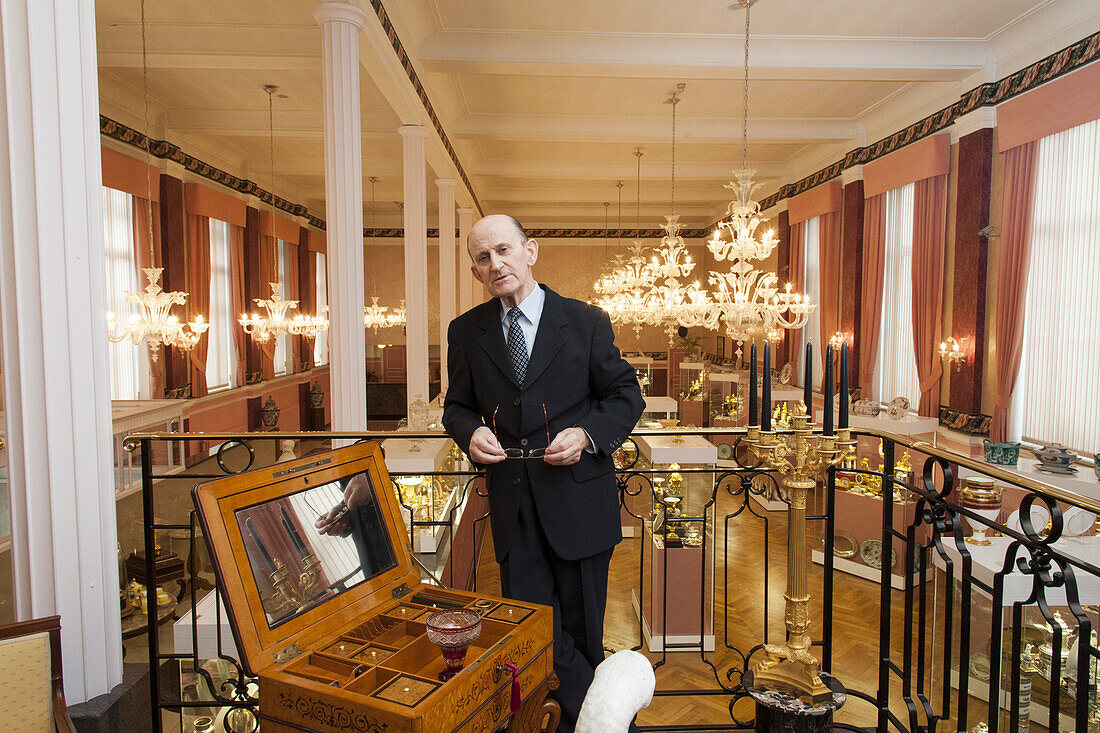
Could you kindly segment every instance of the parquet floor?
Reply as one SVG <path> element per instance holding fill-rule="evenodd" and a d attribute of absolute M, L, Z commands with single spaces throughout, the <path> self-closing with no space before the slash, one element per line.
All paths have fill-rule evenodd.
<path fill-rule="evenodd" d="M 746 652 L 762 641 L 764 613 L 768 613 L 770 641 L 783 640 L 783 595 L 786 579 L 786 513 L 766 513 L 754 506 L 761 519 L 745 510 L 729 521 L 727 533 L 723 517 L 741 506 L 742 498 L 725 495 L 718 500 L 717 551 L 715 555 L 715 653 L 686 652 L 645 653 L 656 665 L 657 697 L 637 718 L 639 726 L 660 726 L 664 730 L 677 730 L 679 726 L 731 726 L 730 694 L 659 694 L 663 691 L 688 690 L 720 691 L 719 678 L 730 688 L 739 681 L 737 674 L 727 680 L 727 671 L 744 665 L 737 649 Z M 837 571 L 834 577 L 833 672 L 847 688 L 874 696 L 878 685 L 879 584 Z M 638 584 L 638 558 L 642 539 L 626 538 L 614 551 L 610 573 L 604 643 L 611 650 L 640 647 L 642 640 L 638 617 L 632 604 L 632 591 Z M 833 721 L 874 730 L 878 713 L 873 704 L 849 696 L 847 704 L 835 716 Z M 478 590 L 499 593 L 499 577 L 491 546 L 482 551 L 478 575 Z M 814 638 L 821 636 L 822 567 L 811 563 L 809 573 Z M 892 659 L 902 659 L 903 633 L 903 592 L 894 589 L 891 634 Z M 952 722 L 939 724 L 938 730 L 968 729 L 986 718 L 986 704 L 972 697 L 966 728 Z M 891 710 L 906 721 L 906 707 L 896 679 L 891 683 Z M 741 720 L 752 721 L 752 699 L 742 699 L 733 705 L 732 715 Z M 769 608 L 764 609 L 764 546 L 769 552 Z M 934 666 L 926 676 L 938 695 L 943 671 Z M 942 609 L 942 581 L 934 604 Z M 669 614 L 675 613 L 676 601 L 669 597 Z M 942 637 L 942 630 L 932 629 L 932 638 Z M 939 710 L 939 696 L 931 704 Z M 1046 730 L 1033 723 L 1032 730 Z M 942 625 L 942 610 L 937 616 Z"/>

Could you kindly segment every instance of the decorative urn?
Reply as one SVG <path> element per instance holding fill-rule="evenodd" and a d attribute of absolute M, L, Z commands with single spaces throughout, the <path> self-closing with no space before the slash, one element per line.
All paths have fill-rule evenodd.
<path fill-rule="evenodd" d="M 325 395 L 324 391 L 320 386 L 318 382 L 314 381 L 309 391 L 310 407 L 317 408 L 322 408 Z"/>
<path fill-rule="evenodd" d="M 275 431 L 277 428 L 279 417 L 281 411 L 277 404 L 272 397 L 268 397 L 260 410 L 262 423 L 265 431 Z"/>

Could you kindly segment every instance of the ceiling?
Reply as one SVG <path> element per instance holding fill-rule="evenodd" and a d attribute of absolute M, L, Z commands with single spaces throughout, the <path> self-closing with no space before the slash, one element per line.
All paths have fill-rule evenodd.
<path fill-rule="evenodd" d="M 680 82 L 686 85 L 676 108 L 675 210 L 689 227 L 704 227 L 723 215 L 728 197 L 723 185 L 741 162 L 745 10 L 727 8 L 731 0 L 629 0 L 615 4 L 573 0 L 381 0 L 455 152 L 452 158 L 434 130 L 428 138 L 429 225 L 435 226 L 435 177 L 456 178 L 459 161 L 473 192 L 458 184 L 458 203 L 511 213 L 533 227 L 597 227 L 623 225 L 658 226 L 672 207 L 672 106 L 664 102 Z M 976 85 L 1001 78 L 1100 29 L 1100 8 L 1094 0 L 843 0 L 759 0 L 750 12 L 748 160 L 767 194 L 956 100 Z M 324 218 L 321 34 L 310 0 L 195 0 L 186 3 L 146 0 L 148 57 L 149 129 L 205 162 L 272 188 L 266 83 L 280 87 L 273 101 L 275 192 Z M 365 225 L 401 226 L 402 176 L 400 124 L 431 124 L 368 0 L 354 0 L 369 13 L 360 48 Z M 96 0 L 101 110 L 108 118 L 145 130 L 139 0 Z M 373 216 L 369 176 L 378 178 Z"/>

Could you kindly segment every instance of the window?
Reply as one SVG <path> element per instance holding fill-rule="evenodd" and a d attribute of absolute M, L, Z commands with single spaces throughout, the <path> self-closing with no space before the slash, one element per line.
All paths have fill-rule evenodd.
<path fill-rule="evenodd" d="M 802 347 L 804 353 L 806 343 L 812 342 L 814 386 L 820 388 L 822 381 L 823 350 L 826 342 L 822 342 L 820 313 L 821 308 L 820 265 L 820 217 L 814 217 L 804 222 L 804 293 L 811 298 L 811 302 L 817 305 L 811 313 L 803 330 Z M 800 353 L 795 360 L 801 371 L 805 362 L 804 355 Z M 805 382 L 805 375 L 803 374 L 803 385 Z"/>
<path fill-rule="evenodd" d="M 273 359 L 274 373 L 277 376 L 288 374 L 287 333 L 276 335 L 275 342 L 275 349 Z M 275 243 L 277 264 L 278 282 L 283 284 L 283 292 L 281 296 L 287 300 L 290 289 L 286 273 L 286 262 L 288 250 L 288 244 L 283 240 L 277 239 Z M 292 309 L 287 311 L 287 317 L 292 318 L 301 312 L 300 306 L 297 310 Z"/>
<path fill-rule="evenodd" d="M 234 387 L 237 359 L 232 335 L 234 329 L 241 328 L 234 317 L 230 298 L 229 251 L 229 223 L 210 218 L 210 260 L 209 329 L 206 333 L 208 344 L 206 367 L 207 388 L 210 392 Z"/>
<path fill-rule="evenodd" d="M 322 253 L 315 253 L 315 271 L 316 315 L 320 315 L 324 307 L 328 305 L 327 290 L 326 254 Z M 314 364 L 320 366 L 328 363 L 328 349 L 327 332 L 319 332 L 315 340 L 314 347 Z"/>
<path fill-rule="evenodd" d="M 886 219 L 883 298 L 878 351 L 874 376 L 873 397 L 881 401 L 889 401 L 898 396 L 906 396 L 914 407 L 919 403 L 920 395 L 912 328 L 912 275 L 911 271 L 914 209 L 914 184 L 908 185 L 886 192 Z"/>
<path fill-rule="evenodd" d="M 138 292 L 136 267 L 134 251 L 133 202 L 131 195 L 114 189 L 103 187 L 104 233 L 106 265 L 106 308 L 123 324 L 136 309 L 136 304 L 126 303 L 124 292 Z M 111 399 L 130 400 L 139 399 L 141 379 L 139 366 L 145 344 L 135 346 L 128 338 L 118 343 L 109 343 L 109 359 L 111 371 Z"/>
<path fill-rule="evenodd" d="M 1031 247 L 1028 269 L 1021 366 L 1015 389 L 1010 432 L 1032 442 L 1057 443 L 1092 454 L 1100 450 L 1100 373 L 1093 361 L 1100 347 L 1100 290 L 1096 286 L 1097 261 L 1100 257 L 1100 120 L 1046 137 L 1038 141 L 1032 204 Z"/>

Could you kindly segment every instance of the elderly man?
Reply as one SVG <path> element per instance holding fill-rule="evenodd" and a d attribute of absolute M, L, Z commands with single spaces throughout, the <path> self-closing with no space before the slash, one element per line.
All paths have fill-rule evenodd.
<path fill-rule="evenodd" d="M 621 539 L 619 508 L 611 454 L 625 440 L 645 407 L 633 369 L 622 359 L 606 312 L 560 295 L 536 282 L 532 271 L 540 248 L 513 217 L 493 214 L 473 225 L 467 242 L 474 275 L 494 298 L 451 321 L 448 336 L 449 385 L 442 418 L 449 435 L 486 471 L 493 538 L 504 596 L 554 607 L 554 664 L 561 685 L 554 695 L 562 707 L 561 730 L 572 731 L 595 667 L 603 658 L 602 634 L 609 563 L 613 548 Z"/>

